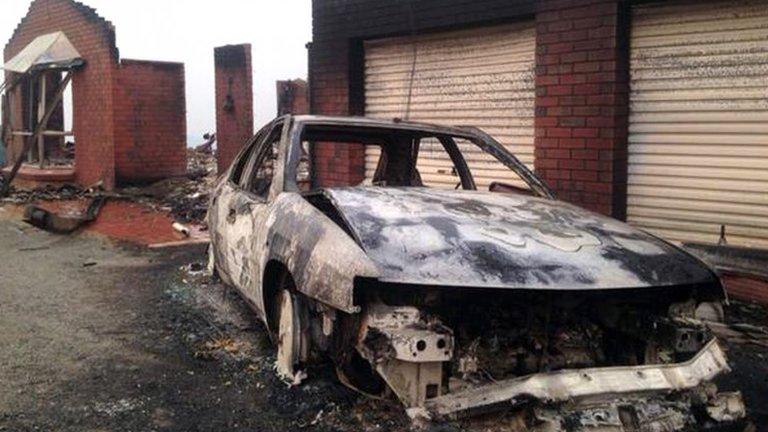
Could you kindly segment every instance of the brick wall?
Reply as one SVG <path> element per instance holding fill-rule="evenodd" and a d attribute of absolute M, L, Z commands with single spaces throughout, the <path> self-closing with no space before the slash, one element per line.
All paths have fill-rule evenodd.
<path fill-rule="evenodd" d="M 116 178 L 118 183 L 144 183 L 170 177 L 183 176 L 186 172 L 186 127 L 185 72 L 183 64 L 129 60 L 122 60 L 115 89 L 115 136 Z"/>
<path fill-rule="evenodd" d="M 4 50 L 4 60 L 9 60 L 38 36 L 62 30 L 87 62 L 86 66 L 77 72 L 73 78 L 74 123 L 73 128 L 77 142 L 76 165 L 78 182 L 87 186 L 102 180 L 106 188 L 114 187 L 115 162 L 113 132 L 113 81 L 117 66 L 118 53 L 115 43 L 115 37 L 113 25 L 97 15 L 93 9 L 71 0 L 34 0 L 31 5 L 27 16 L 23 18 Z M 11 104 L 14 115 L 14 128 L 20 128 L 21 107 L 20 98 L 14 97 Z"/>
<path fill-rule="evenodd" d="M 538 173 L 557 193 L 559 198 L 623 220 L 626 214 L 628 83 L 628 39 L 629 25 L 626 10 L 615 0 L 547 0 L 540 2 L 536 17 L 537 31 L 535 167 Z"/>
<path fill-rule="evenodd" d="M 757 302 L 762 304 L 768 306 L 768 280 L 757 276 L 753 276 L 727 273 L 721 277 L 729 295 L 736 299 Z"/>
<path fill-rule="evenodd" d="M 217 155 L 219 172 L 224 172 L 230 165 L 240 149 L 253 136 L 253 99 L 251 53 L 251 48 L 249 44 L 219 47 L 214 50 L 215 63 L 217 138 Z"/>
<path fill-rule="evenodd" d="M 308 89 L 307 82 L 301 79 L 294 80 L 276 81 L 277 99 L 277 116 L 288 114 L 300 115 L 309 113 Z"/>

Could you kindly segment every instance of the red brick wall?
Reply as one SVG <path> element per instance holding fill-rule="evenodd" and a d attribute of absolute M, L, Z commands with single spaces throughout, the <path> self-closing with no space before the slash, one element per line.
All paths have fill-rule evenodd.
<path fill-rule="evenodd" d="M 750 276 L 734 274 L 724 274 L 723 281 L 730 296 L 737 299 L 757 302 L 768 306 L 768 280 L 754 276 Z"/>
<path fill-rule="evenodd" d="M 313 149 L 313 153 L 315 161 L 314 168 L 314 181 L 321 187 L 329 187 L 352 186 L 361 183 L 365 177 L 365 150 L 364 146 L 356 144 L 336 143 L 317 143 Z"/>
<path fill-rule="evenodd" d="M 251 48 L 249 44 L 219 47 L 214 50 L 215 62 L 217 135 L 218 161 L 218 168 L 220 173 L 225 171 L 230 165 L 240 149 L 253 135 L 253 99 L 251 53 Z"/>
<path fill-rule="evenodd" d="M 97 15 L 93 9 L 71 0 L 34 0 L 31 5 L 27 16 L 22 20 L 4 50 L 4 57 L 7 62 L 37 36 L 62 30 L 87 62 L 86 66 L 75 74 L 73 80 L 74 123 L 73 128 L 77 145 L 76 158 L 77 182 L 88 186 L 102 180 L 106 188 L 112 188 L 114 184 L 115 164 L 113 130 L 113 86 L 117 65 L 118 53 L 115 43 L 114 29 L 110 23 Z M 19 101 L 13 101 L 14 119 L 21 119 L 21 110 Z"/>
<path fill-rule="evenodd" d="M 307 82 L 301 79 L 294 80 L 276 81 L 277 99 L 277 116 L 288 114 L 300 115 L 309 113 L 308 89 Z"/>
<path fill-rule="evenodd" d="M 537 171 L 562 199 L 623 220 L 626 214 L 628 84 L 627 37 L 629 25 L 625 12 L 617 0 L 547 0 L 539 2 L 539 9 L 536 15 L 537 33 L 535 166 Z"/>
<path fill-rule="evenodd" d="M 170 177 L 183 176 L 186 172 L 186 127 L 185 72 L 183 64 L 129 60 L 122 60 L 115 89 L 115 136 L 116 178 L 118 183 L 144 183 Z"/>
<path fill-rule="evenodd" d="M 310 52 L 310 109 L 313 114 L 336 115 L 349 115 L 356 114 L 350 104 L 350 86 L 349 67 L 350 53 L 348 41 L 313 42 Z M 317 143 L 313 149 L 314 167 L 314 180 L 319 187 L 348 186 L 360 183 L 365 178 L 365 151 L 362 145 L 341 145 L 330 143 Z"/>

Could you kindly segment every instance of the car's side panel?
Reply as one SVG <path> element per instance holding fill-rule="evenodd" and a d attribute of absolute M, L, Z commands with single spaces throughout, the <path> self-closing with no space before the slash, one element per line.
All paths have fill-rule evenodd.
<path fill-rule="evenodd" d="M 378 269 L 356 242 L 337 225 L 297 193 L 286 192 L 277 197 L 271 209 L 271 213 L 267 221 L 269 260 L 276 260 L 283 263 L 290 271 L 299 290 L 306 295 L 330 306 L 345 312 L 354 313 L 358 311 L 353 302 L 353 287 L 355 277 L 378 278 Z"/>
<path fill-rule="evenodd" d="M 233 198 L 234 198 L 235 188 L 226 180 L 222 180 L 215 190 L 209 209 L 207 216 L 209 229 L 211 238 L 211 246 L 213 251 L 217 269 L 219 275 L 226 284 L 233 285 L 233 280 L 231 276 L 230 261 L 227 251 L 229 250 L 227 244 L 229 240 L 226 230 L 226 221 L 228 209 Z"/>

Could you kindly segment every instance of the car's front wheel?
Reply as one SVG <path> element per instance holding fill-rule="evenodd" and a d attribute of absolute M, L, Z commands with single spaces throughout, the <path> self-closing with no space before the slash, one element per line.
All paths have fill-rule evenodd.
<path fill-rule="evenodd" d="M 283 288 L 278 292 L 274 304 L 276 309 L 275 318 L 276 328 L 274 337 L 277 347 L 276 369 L 280 378 L 292 384 L 297 385 L 306 378 L 306 374 L 301 368 L 302 361 L 306 356 L 306 338 L 304 334 L 300 300 L 295 292 L 284 284 Z"/>

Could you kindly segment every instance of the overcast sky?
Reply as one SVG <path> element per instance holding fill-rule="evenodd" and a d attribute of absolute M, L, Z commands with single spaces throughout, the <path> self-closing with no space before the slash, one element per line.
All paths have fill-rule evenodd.
<path fill-rule="evenodd" d="M 276 116 L 275 81 L 280 79 L 307 78 L 307 52 L 305 46 L 311 39 L 311 0 L 284 0 L 276 1 L 254 0 L 185 0 L 81 0 L 81 2 L 97 9 L 98 13 L 115 25 L 118 47 L 122 58 L 184 62 L 186 66 L 188 133 L 193 144 L 201 140 L 202 133 L 215 130 L 213 47 L 229 44 L 250 43 L 252 47 L 254 78 L 255 129 Z M 2 7 L 0 14 L 0 40 L 2 47 L 6 44 L 17 24 L 26 13 L 31 0 L 0 0 Z"/>

